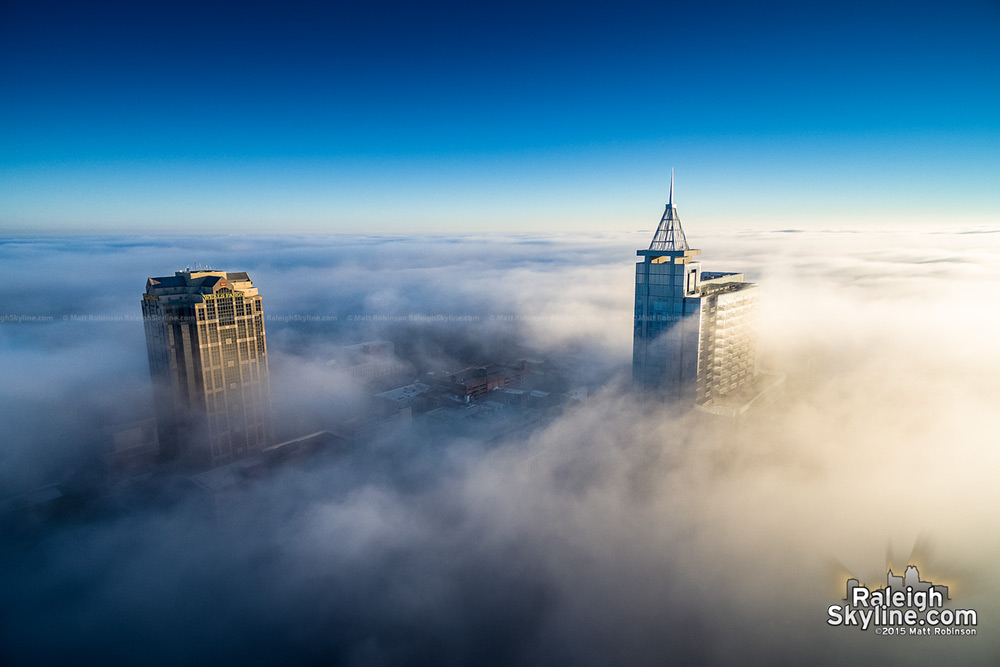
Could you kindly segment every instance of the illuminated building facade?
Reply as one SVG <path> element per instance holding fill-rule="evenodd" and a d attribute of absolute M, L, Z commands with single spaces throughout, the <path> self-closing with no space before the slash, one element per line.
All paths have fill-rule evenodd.
<path fill-rule="evenodd" d="M 142 306 L 160 442 L 166 456 L 184 458 L 197 465 L 217 466 L 255 454 L 271 443 L 267 355 L 261 296 L 246 273 L 208 270 L 177 271 L 174 276 L 148 278 Z"/>
<path fill-rule="evenodd" d="M 689 247 L 673 199 L 673 179 L 672 175 L 669 201 L 649 248 L 636 252 L 643 260 L 636 263 L 633 362 L 633 383 L 644 391 L 658 394 L 668 401 L 692 402 L 702 406 L 710 406 L 729 400 L 743 400 L 754 384 L 756 376 L 756 347 L 752 318 L 757 289 L 738 273 L 703 272 L 697 258 L 702 252 Z"/>

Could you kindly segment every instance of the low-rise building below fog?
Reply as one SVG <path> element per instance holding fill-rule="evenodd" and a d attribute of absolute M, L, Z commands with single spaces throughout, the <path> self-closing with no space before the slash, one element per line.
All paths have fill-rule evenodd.
<path fill-rule="evenodd" d="M 389 378 L 401 376 L 409 371 L 409 366 L 395 357 L 395 347 L 392 342 L 383 340 L 373 340 L 342 347 L 334 359 L 328 360 L 327 365 L 343 372 L 352 380 L 358 383 L 365 383 L 370 384 Z"/>

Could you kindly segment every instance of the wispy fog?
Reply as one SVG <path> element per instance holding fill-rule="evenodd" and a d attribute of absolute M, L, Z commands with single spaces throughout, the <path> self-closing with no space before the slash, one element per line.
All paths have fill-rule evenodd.
<path fill-rule="evenodd" d="M 200 263 L 249 274 L 263 295 L 276 429 L 284 437 L 352 412 L 367 399 L 330 361 L 339 347 L 377 337 L 394 341 L 398 358 L 416 372 L 528 356 L 549 359 L 592 395 L 526 435 L 488 443 L 466 438 L 412 437 L 281 470 L 247 489 L 223 519 L 188 499 L 114 497 L 114 510 L 0 539 L 0 660 L 18 664 L 157 664 L 550 665 L 986 663 L 1000 652 L 998 436 L 1000 233 L 754 232 L 705 235 L 688 233 L 707 270 L 743 271 L 762 286 L 759 320 L 761 367 L 786 374 L 785 391 L 771 408 L 738 432 L 697 415 L 643 403 L 629 393 L 635 248 L 646 247 L 650 235 L 412 237 L 250 237 L 15 239 L 0 244 L 0 434 L 0 497 L 24 493 L 87 465 L 101 445 L 101 426 L 151 416 L 149 377 L 139 302 L 146 278 Z M 978 636 L 890 638 L 826 624 L 826 608 L 842 598 L 847 575 L 880 586 L 888 565 L 901 569 L 911 560 L 925 577 L 949 586 L 957 607 L 979 610 Z"/>

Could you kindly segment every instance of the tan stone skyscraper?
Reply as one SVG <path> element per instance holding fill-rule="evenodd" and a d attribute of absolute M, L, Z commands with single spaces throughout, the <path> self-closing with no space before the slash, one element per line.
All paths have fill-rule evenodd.
<path fill-rule="evenodd" d="M 198 465 L 216 466 L 254 454 L 271 443 L 267 356 L 261 297 L 246 272 L 230 273 L 212 270 L 185 270 L 168 277 L 148 278 L 142 305 L 160 442 L 167 456 L 185 458 Z"/>

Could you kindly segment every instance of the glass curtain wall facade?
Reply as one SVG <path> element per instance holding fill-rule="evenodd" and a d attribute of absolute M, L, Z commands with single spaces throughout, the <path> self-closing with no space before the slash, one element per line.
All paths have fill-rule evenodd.
<path fill-rule="evenodd" d="M 670 199 L 649 248 L 636 253 L 643 259 L 636 263 L 632 382 L 643 392 L 654 394 L 666 401 L 712 405 L 737 394 L 754 383 L 756 373 L 756 348 L 753 321 L 756 286 L 743 280 L 740 273 L 704 272 L 697 258 L 702 252 L 689 247 L 676 209 L 673 205 L 673 183 L 671 179 Z"/>

